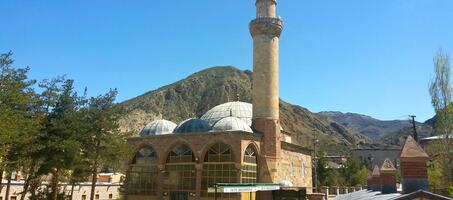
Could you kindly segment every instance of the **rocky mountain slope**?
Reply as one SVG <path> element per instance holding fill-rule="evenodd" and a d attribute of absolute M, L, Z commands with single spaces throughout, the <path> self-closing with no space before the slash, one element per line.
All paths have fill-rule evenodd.
<path fill-rule="evenodd" d="M 362 134 L 372 139 L 377 140 L 381 140 L 385 144 L 398 145 L 404 141 L 404 137 L 410 134 L 413 134 L 413 130 L 411 121 L 407 120 L 379 120 L 365 115 L 353 113 L 349 113 L 335 112 L 330 111 L 328 112 L 320 112 L 316 114 L 321 117 L 325 117 L 327 120 L 335 122 L 354 132 Z M 429 136 L 432 132 L 432 125 L 428 123 L 424 123 L 416 122 L 417 133 L 418 133 L 420 137 L 425 137 Z"/>
<path fill-rule="evenodd" d="M 233 67 L 214 67 L 193 74 L 186 78 L 174 83 L 149 92 L 121 103 L 120 106 L 124 109 L 126 113 L 120 123 L 123 130 L 138 131 L 148 123 L 156 119 L 166 119 L 178 123 L 185 119 L 193 117 L 199 117 L 212 107 L 230 101 L 238 101 L 251 102 L 251 86 L 252 72 L 248 71 L 242 71 Z M 342 125 L 313 113 L 301 106 L 293 105 L 281 100 L 280 107 L 281 122 L 284 130 L 294 133 L 294 140 L 298 143 L 304 146 L 310 145 L 315 132 L 318 138 L 326 142 L 326 147 L 334 148 L 336 146 L 349 146 L 353 144 L 364 146 L 369 146 L 372 142 L 368 137 L 349 130 Z"/>

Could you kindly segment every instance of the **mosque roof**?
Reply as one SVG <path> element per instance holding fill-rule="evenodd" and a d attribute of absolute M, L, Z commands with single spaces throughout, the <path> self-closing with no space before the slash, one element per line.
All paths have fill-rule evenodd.
<path fill-rule="evenodd" d="M 185 134 L 183 133 L 200 132 L 207 132 L 211 130 L 211 125 L 206 121 L 201 119 L 191 118 L 192 119 L 188 119 L 182 122 L 175 128 L 173 132 L 176 133 L 180 133 Z"/>
<path fill-rule="evenodd" d="M 201 118 L 201 119 L 206 120 L 209 124 L 213 125 L 218 121 L 224 118 L 229 117 L 235 117 L 244 121 L 250 128 L 252 124 L 252 104 L 244 102 L 236 101 L 234 102 L 229 102 L 216 106 L 205 113 Z"/>
<path fill-rule="evenodd" d="M 177 125 L 171 121 L 165 120 L 161 119 L 163 120 L 157 120 L 153 121 L 145 126 L 140 132 L 139 135 L 143 137 L 144 136 L 156 135 L 171 134 Z"/>
<path fill-rule="evenodd" d="M 402 160 L 406 159 L 413 159 L 422 158 L 426 159 L 429 158 L 429 157 L 426 152 L 422 149 L 414 139 L 412 136 L 408 136 L 408 137 L 406 140 L 400 155 L 400 157 Z"/>
<path fill-rule="evenodd" d="M 211 131 L 215 132 L 228 131 L 243 131 L 253 133 L 253 132 L 249 125 L 244 121 L 236 117 L 235 117 L 229 116 L 231 117 L 226 117 L 219 120 L 214 124 Z"/>

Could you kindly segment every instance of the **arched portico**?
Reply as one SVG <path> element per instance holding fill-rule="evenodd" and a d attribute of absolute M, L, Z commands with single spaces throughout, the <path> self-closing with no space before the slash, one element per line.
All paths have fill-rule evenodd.
<path fill-rule="evenodd" d="M 170 149 L 166 157 L 166 161 L 165 166 L 163 172 L 163 196 L 167 196 L 171 199 L 188 199 L 189 196 L 195 196 L 196 192 L 196 175 L 195 156 L 192 149 L 184 143 L 177 143 Z"/>
<path fill-rule="evenodd" d="M 159 173 L 157 159 L 157 154 L 152 146 L 146 145 L 141 145 L 136 151 L 134 156 L 130 164 L 127 177 L 127 190 L 129 195 L 146 196 L 157 196 L 158 190 L 158 179 Z"/>
<path fill-rule="evenodd" d="M 206 149 L 203 160 L 201 182 L 201 198 L 208 197 L 214 198 L 214 194 L 210 193 L 207 193 L 208 188 L 213 186 L 217 183 L 235 183 L 239 182 L 239 171 L 236 167 L 235 162 L 235 153 L 230 145 L 221 142 L 217 142 L 212 144 Z M 237 194 L 218 194 L 218 199 L 237 199 Z"/>

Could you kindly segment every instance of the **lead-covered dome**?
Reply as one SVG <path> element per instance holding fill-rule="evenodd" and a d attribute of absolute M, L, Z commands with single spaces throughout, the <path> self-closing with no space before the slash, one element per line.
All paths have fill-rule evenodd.
<path fill-rule="evenodd" d="M 139 135 L 143 137 L 143 136 L 156 135 L 171 134 L 177 126 L 176 124 L 170 121 L 166 120 L 155 120 L 148 124 L 140 131 Z"/>
<path fill-rule="evenodd" d="M 182 122 L 174 129 L 174 133 L 182 133 L 201 132 L 207 132 L 211 130 L 211 125 L 206 121 L 201 119 L 191 118 L 192 119 L 188 119 Z"/>
<path fill-rule="evenodd" d="M 232 131 L 243 131 L 252 133 L 253 132 L 249 125 L 244 121 L 236 117 L 226 117 L 222 119 L 221 119 L 215 123 L 212 129 L 213 132 Z"/>
<path fill-rule="evenodd" d="M 201 119 L 205 120 L 211 124 L 212 125 L 213 125 L 218 121 L 224 118 L 229 117 L 235 117 L 244 121 L 250 128 L 252 124 L 252 104 L 244 102 L 237 101 L 235 102 L 229 102 L 216 106 L 205 113 L 201 118 Z"/>

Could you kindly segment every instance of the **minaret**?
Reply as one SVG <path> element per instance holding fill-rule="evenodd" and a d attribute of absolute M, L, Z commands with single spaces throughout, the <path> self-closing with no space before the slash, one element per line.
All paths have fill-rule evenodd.
<path fill-rule="evenodd" d="M 279 104 L 279 80 L 278 76 L 279 56 L 279 37 L 282 31 L 282 20 L 276 17 L 276 0 L 256 0 L 256 19 L 252 20 L 249 26 L 250 32 L 253 38 L 253 88 L 252 92 L 253 116 L 253 129 L 264 134 L 263 154 L 268 167 L 268 173 L 264 172 L 263 176 L 265 177 L 263 181 L 275 181 L 275 172 L 277 167 L 273 163 L 278 161 L 280 154 L 280 139 Z"/>

